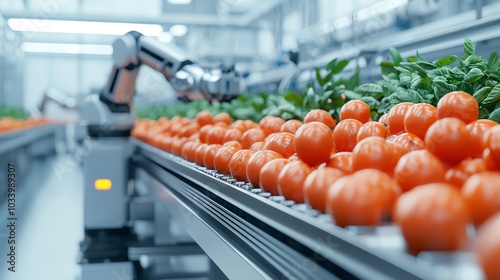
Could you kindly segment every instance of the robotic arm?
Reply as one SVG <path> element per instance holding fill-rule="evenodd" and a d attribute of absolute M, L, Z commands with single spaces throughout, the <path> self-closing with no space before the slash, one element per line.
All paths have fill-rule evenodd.
<path fill-rule="evenodd" d="M 217 70 L 207 71 L 191 61 L 185 52 L 173 45 L 164 45 L 153 38 L 144 36 L 137 32 L 132 31 L 117 39 L 113 44 L 113 53 L 114 65 L 108 82 L 102 93 L 102 97 L 116 104 L 130 103 L 134 94 L 136 80 L 140 66 L 144 64 L 161 73 L 172 84 L 180 99 L 187 101 L 197 99 L 215 99 L 220 101 L 229 100 L 235 97 L 240 89 L 239 79 L 234 72 L 221 69 Z"/>
<path fill-rule="evenodd" d="M 83 118 L 87 121 L 90 135 L 94 130 L 100 133 L 104 131 L 114 133 L 113 131 L 130 131 L 135 121 L 132 102 L 135 91 L 136 81 L 141 65 L 146 65 L 159 72 L 169 81 L 175 90 L 180 100 L 187 101 L 198 99 L 228 101 L 236 97 L 240 90 L 240 83 L 242 79 L 231 69 L 215 69 L 207 70 L 194 63 L 184 51 L 173 45 L 165 45 L 150 37 L 146 37 L 138 32 L 132 31 L 113 41 L 113 56 L 114 64 L 107 83 L 100 94 L 89 97 L 83 111 Z"/>

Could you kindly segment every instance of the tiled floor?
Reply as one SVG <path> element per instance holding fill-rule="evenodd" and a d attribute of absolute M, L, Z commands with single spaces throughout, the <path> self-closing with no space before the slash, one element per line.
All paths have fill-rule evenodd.
<path fill-rule="evenodd" d="M 0 279 L 7 280 L 69 280 L 80 279 L 80 267 L 76 264 L 79 250 L 79 243 L 83 237 L 83 180 L 81 167 L 67 166 L 63 169 L 57 168 L 57 164 L 65 164 L 66 160 L 63 156 L 58 157 L 35 162 L 29 175 L 17 189 L 17 209 L 16 272 L 14 273 L 7 270 L 7 235 L 6 218 L 7 206 L 3 203 L 0 207 Z"/>

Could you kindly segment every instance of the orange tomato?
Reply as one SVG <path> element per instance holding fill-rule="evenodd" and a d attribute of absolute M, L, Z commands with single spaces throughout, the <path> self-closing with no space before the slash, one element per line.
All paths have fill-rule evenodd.
<path fill-rule="evenodd" d="M 452 251 L 464 249 L 467 244 L 467 234 L 466 229 L 469 217 L 466 205 L 462 197 L 455 187 L 445 183 L 432 183 L 419 186 L 408 192 L 402 194 L 396 202 L 393 213 L 393 219 L 400 227 L 407 244 L 408 251 L 416 254 L 423 251 Z"/>
<path fill-rule="evenodd" d="M 466 180 L 471 176 L 475 174 L 480 172 L 487 171 L 487 167 L 482 159 L 466 159 L 459 164 L 447 170 L 445 177 L 445 182 L 456 186 L 461 189 Z"/>
<path fill-rule="evenodd" d="M 369 137 L 359 142 L 355 147 L 352 153 L 352 165 L 353 171 L 372 168 L 380 170 L 385 172 L 389 174 L 392 174 L 396 165 L 396 161 L 394 159 L 395 153 L 393 148 L 389 145 L 385 139 L 378 137 Z"/>
<path fill-rule="evenodd" d="M 295 134 L 299 127 L 303 124 L 302 121 L 293 119 L 287 121 L 281 126 L 280 131 L 283 132 L 288 132 L 294 134 Z"/>
<path fill-rule="evenodd" d="M 489 148 L 491 155 L 491 157 L 498 167 L 499 164 L 500 166 L 500 126 L 494 126 L 486 131 L 484 136 L 486 140 L 485 141 L 483 140 L 484 145 L 485 143 L 486 148 Z"/>
<path fill-rule="evenodd" d="M 264 142 L 266 137 L 265 133 L 262 129 L 258 128 L 251 128 L 243 133 L 241 140 L 242 147 L 245 149 L 249 149 L 252 145 L 253 144 L 257 142 Z"/>
<path fill-rule="evenodd" d="M 379 118 L 378 122 L 382 124 L 386 127 L 389 128 L 389 124 L 388 120 L 389 118 L 389 114 L 385 114 L 383 115 Z"/>
<path fill-rule="evenodd" d="M 248 162 L 252 155 L 255 154 L 255 151 L 246 149 L 243 149 L 236 152 L 231 159 L 229 165 L 230 172 L 233 177 L 239 181 L 243 181 L 247 182 L 247 175 L 246 170 Z"/>
<path fill-rule="evenodd" d="M 412 151 L 403 156 L 398 162 L 394 171 L 394 177 L 404 193 L 405 192 L 409 191 L 417 186 L 432 183 L 445 181 L 445 174 L 446 170 L 444 164 L 433 154 L 426 150 L 420 150 L 416 151 Z"/>
<path fill-rule="evenodd" d="M 350 100 L 342 106 L 340 113 L 340 120 L 353 119 L 360 121 L 361 123 L 365 123 L 369 121 L 371 116 L 370 113 L 370 108 L 365 102 L 357 100 Z"/>
<path fill-rule="evenodd" d="M 214 170 L 215 168 L 214 162 L 215 156 L 217 152 L 222 146 L 219 144 L 209 144 L 205 149 L 203 161 L 204 162 L 204 166 L 208 169 Z"/>
<path fill-rule="evenodd" d="M 464 184 L 462 190 L 462 194 L 471 214 L 473 222 L 476 226 L 479 226 L 496 213 L 500 213 L 500 200 L 498 199 L 500 196 L 500 172 L 483 172 L 472 175 Z"/>
<path fill-rule="evenodd" d="M 175 155 L 177 156 L 181 156 L 181 153 L 183 145 L 187 142 L 187 138 L 178 138 L 174 140 L 173 140 L 171 148 L 171 152 Z"/>
<path fill-rule="evenodd" d="M 409 102 L 404 102 L 394 106 L 389 112 L 388 115 L 388 121 L 389 127 L 391 134 L 397 135 L 403 132 L 405 132 L 404 121 L 405 116 L 407 112 L 414 104 Z"/>
<path fill-rule="evenodd" d="M 363 124 L 363 123 L 355 119 L 346 119 L 341 121 L 340 121 L 333 131 L 332 136 L 336 148 L 344 152 L 352 152 L 353 148 L 357 145 L 357 136 L 358 132 Z"/>
<path fill-rule="evenodd" d="M 474 250 L 478 257 L 480 265 L 487 280 L 495 280 L 500 279 L 500 267 L 497 262 L 500 258 L 500 213 L 498 213 L 486 221 L 478 230 Z"/>
<path fill-rule="evenodd" d="M 329 160 L 326 164 L 326 167 L 329 167 L 337 169 L 341 171 L 346 174 L 350 174 L 353 173 L 352 164 L 352 152 L 339 152 L 331 155 Z"/>
<path fill-rule="evenodd" d="M 293 161 L 284 166 L 279 174 L 278 179 L 278 192 L 287 199 L 295 201 L 297 203 L 304 203 L 304 192 L 303 188 L 305 180 L 310 173 L 311 169 L 307 164 L 301 161 Z"/>
<path fill-rule="evenodd" d="M 212 129 L 215 126 L 211 125 L 206 125 L 202 127 L 201 127 L 199 131 L 199 138 L 201 142 L 206 143 L 207 143 L 207 137 L 209 133 Z"/>
<path fill-rule="evenodd" d="M 200 130 L 200 126 L 199 124 L 195 122 L 192 122 L 182 127 L 181 128 L 179 131 L 180 136 L 183 137 L 189 137 L 194 134 L 198 132 Z"/>
<path fill-rule="evenodd" d="M 269 150 L 260 150 L 251 156 L 249 160 L 246 168 L 247 178 L 250 183 L 255 187 L 260 187 L 260 172 L 263 166 L 268 162 L 274 159 L 283 158 L 279 153 Z"/>
<path fill-rule="evenodd" d="M 472 122 L 478 119 L 479 111 L 479 107 L 477 102 L 474 97 L 467 93 L 462 91 L 456 91 L 444 95 L 438 102 L 437 107 L 438 119 L 453 117 L 461 120 L 467 124 Z"/>
<path fill-rule="evenodd" d="M 310 111 L 309 111 L 304 118 L 304 123 L 317 122 L 321 122 L 328 126 L 328 127 L 333 128 L 336 124 L 337 123 L 335 119 L 326 111 L 321 109 L 314 109 Z"/>
<path fill-rule="evenodd" d="M 227 123 L 225 124 L 230 125 L 231 121 L 231 118 L 229 114 L 224 112 L 223 112 L 216 114 L 213 119 L 214 123 L 220 122 Z"/>
<path fill-rule="evenodd" d="M 208 145 L 209 144 L 203 143 L 202 143 L 196 148 L 195 153 L 195 163 L 199 166 L 204 166 L 204 158 L 205 150 Z"/>
<path fill-rule="evenodd" d="M 201 126 L 203 126 L 209 124 L 213 124 L 214 122 L 213 117 L 211 113 L 207 111 L 200 111 L 196 116 L 196 122 Z"/>
<path fill-rule="evenodd" d="M 266 116 L 260 120 L 259 124 L 261 129 L 263 130 L 266 135 L 273 133 L 279 132 L 281 128 L 285 121 L 282 119 L 278 117 L 270 116 Z"/>
<path fill-rule="evenodd" d="M 242 149 L 242 146 L 240 142 L 233 140 L 225 142 L 222 146 L 226 147 L 227 146 L 231 146 L 235 147 L 239 149 Z"/>
<path fill-rule="evenodd" d="M 324 213 L 326 208 L 326 202 L 328 191 L 331 185 L 345 174 L 340 170 L 328 167 L 319 168 L 311 172 L 307 177 L 303 185 L 305 201 L 309 204 L 314 208 Z"/>
<path fill-rule="evenodd" d="M 470 156 L 474 158 L 482 158 L 483 148 L 482 142 L 483 140 L 483 136 L 488 129 L 499 124 L 495 122 L 490 120 L 480 119 L 482 120 L 477 120 L 470 123 L 465 126 L 470 136 L 470 140 L 469 147 Z"/>
<path fill-rule="evenodd" d="M 491 155 L 490 149 L 488 148 L 486 148 L 483 152 L 482 158 L 484 163 L 487 170 L 494 171 L 500 171 L 500 166 L 496 164 Z"/>
<path fill-rule="evenodd" d="M 189 140 L 191 141 L 187 141 L 182 147 L 181 152 L 181 157 L 191 162 L 194 162 L 196 149 L 198 147 L 199 143 L 199 141 L 195 140 Z"/>
<path fill-rule="evenodd" d="M 418 150 L 422 150 L 426 148 L 425 143 L 423 140 L 416 135 L 411 133 L 403 133 L 395 137 L 393 141 L 393 142 L 399 144 L 402 149 L 403 149 L 403 153 L 405 154 L 412 151 Z"/>
<path fill-rule="evenodd" d="M 469 150 L 470 136 L 466 128 L 466 124 L 461 120 L 454 118 L 445 118 L 437 121 L 432 125 L 427 132 L 425 139 L 425 142 L 427 149 L 437 156 L 444 162 L 452 166 L 458 164 L 469 156 Z"/>
<path fill-rule="evenodd" d="M 236 152 L 240 150 L 239 148 L 232 146 L 221 146 L 217 151 L 214 157 L 214 169 L 218 171 L 219 173 L 224 174 L 230 174 L 229 163 L 232 157 Z"/>
<path fill-rule="evenodd" d="M 209 144 L 223 144 L 224 135 L 225 135 L 227 129 L 225 127 L 217 126 L 213 125 L 210 130 L 207 134 L 206 138 L 206 142 Z"/>
<path fill-rule="evenodd" d="M 295 147 L 295 150 L 299 158 L 307 164 L 311 166 L 315 166 L 328 161 L 332 148 L 334 148 L 334 144 L 332 140 L 330 127 L 320 122 L 312 122 L 310 123 L 306 123 L 297 130 L 293 143 Z"/>
<path fill-rule="evenodd" d="M 396 194 L 393 181 L 388 175 L 381 171 L 373 169 L 365 169 L 343 177 L 338 179 L 329 189 L 327 198 L 326 211 L 334 218 L 335 222 L 338 226 L 343 227 L 350 225 L 379 225 L 385 215 L 388 214 L 396 198 Z"/>
<path fill-rule="evenodd" d="M 387 136 L 391 135 L 388 126 L 383 125 L 382 123 L 373 121 L 370 121 L 365 123 L 360 127 L 356 137 L 356 141 L 358 142 L 368 137 L 372 136 L 376 136 L 384 138 L 387 138 Z"/>
<path fill-rule="evenodd" d="M 223 143 L 225 143 L 229 141 L 236 141 L 240 142 L 243 134 L 242 130 L 238 128 L 230 128 L 226 130 L 226 131 L 223 138 Z"/>
<path fill-rule="evenodd" d="M 275 135 L 265 143 L 263 149 L 266 149 L 274 151 L 282 155 L 283 157 L 288 158 L 293 154 L 296 152 L 295 149 L 293 142 L 295 138 L 293 134 L 286 132 L 280 132 Z"/>
<path fill-rule="evenodd" d="M 274 159 L 264 164 L 260 170 L 259 175 L 259 183 L 262 190 L 269 192 L 273 195 L 279 195 L 278 188 L 278 177 L 281 171 L 290 161 L 284 158 L 277 158 L 279 159 Z"/>
<path fill-rule="evenodd" d="M 419 103 L 410 107 L 407 111 L 404 117 L 403 124 L 404 122 L 404 130 L 409 133 L 414 134 L 423 140 L 428 129 L 433 123 L 437 121 L 437 108 L 429 104 L 423 103 Z"/>
<path fill-rule="evenodd" d="M 265 146 L 265 142 L 259 141 L 261 142 L 256 142 L 251 145 L 250 150 L 256 151 L 256 152 L 264 149 Z"/>
<path fill-rule="evenodd" d="M 246 126 L 248 125 L 242 120 L 237 120 L 230 124 L 229 128 L 234 128 L 239 129 L 242 133 L 249 129 L 250 128 Z"/>

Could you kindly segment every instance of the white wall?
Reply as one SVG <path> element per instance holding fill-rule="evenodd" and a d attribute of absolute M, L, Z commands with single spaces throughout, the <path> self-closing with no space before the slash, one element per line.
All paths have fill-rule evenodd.
<path fill-rule="evenodd" d="M 69 95 L 89 94 L 93 87 L 103 87 L 106 81 L 112 66 L 111 56 L 89 56 L 57 55 L 25 54 L 24 63 L 24 106 L 28 109 L 37 106 L 43 96 L 44 90 L 51 86 Z"/>
<path fill-rule="evenodd" d="M 319 22 L 330 21 L 342 16 L 347 15 L 351 13 L 355 10 L 362 8 L 377 2 L 381 0 L 359 0 L 355 1 L 335 0 L 318 0 L 319 12 Z"/>

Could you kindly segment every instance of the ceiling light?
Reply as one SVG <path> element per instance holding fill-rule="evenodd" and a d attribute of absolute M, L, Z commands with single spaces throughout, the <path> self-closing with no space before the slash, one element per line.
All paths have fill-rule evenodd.
<path fill-rule="evenodd" d="M 163 26 L 156 24 L 140 24 L 128 23 L 106 22 L 76 21 L 54 20 L 40 20 L 30 19 L 12 18 L 7 21 L 8 26 L 14 31 L 31 32 L 67 33 L 80 34 L 120 35 L 122 35 L 132 30 L 134 30 L 148 36 L 159 36 L 163 31 Z"/>
<path fill-rule="evenodd" d="M 365 20 L 370 18 L 387 12 L 391 12 L 393 10 L 408 4 L 408 0 L 383 0 L 366 7 L 359 10 L 354 14 L 354 18 L 359 21 Z"/>
<path fill-rule="evenodd" d="M 173 35 L 168 32 L 165 32 L 161 33 L 158 37 L 158 41 L 160 41 L 162 43 L 168 43 L 172 41 L 173 39 Z"/>
<path fill-rule="evenodd" d="M 190 3 L 191 3 L 192 0 L 169 0 L 167 1 L 169 4 L 176 5 L 186 5 Z"/>
<path fill-rule="evenodd" d="M 187 27 L 184 25 L 172 25 L 169 30 L 172 35 L 178 37 L 184 36 L 187 32 Z"/>
<path fill-rule="evenodd" d="M 99 55 L 112 55 L 113 49 L 111 45 L 85 44 L 73 44 L 51 43 L 25 42 L 21 44 L 21 50 L 25 52 L 32 53 L 43 53 L 66 54 L 76 54 Z"/>

